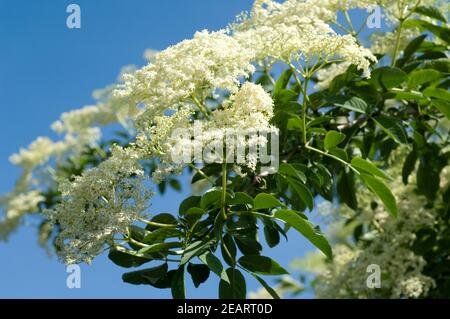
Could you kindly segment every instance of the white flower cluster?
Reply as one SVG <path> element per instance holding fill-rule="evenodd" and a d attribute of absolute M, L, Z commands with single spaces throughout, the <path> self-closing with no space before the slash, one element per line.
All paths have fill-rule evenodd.
<path fill-rule="evenodd" d="M 247 81 L 239 90 L 223 103 L 222 107 L 211 112 L 207 120 L 195 123 L 190 120 L 193 113 L 190 108 L 182 108 L 170 115 L 155 116 L 151 123 L 140 122 L 141 133 L 138 137 L 137 145 L 160 159 L 160 164 L 154 175 L 155 181 L 160 182 L 167 174 L 180 173 L 187 163 L 174 163 L 173 154 L 187 154 L 192 157 L 198 149 L 203 156 L 203 151 L 209 146 L 214 145 L 214 141 L 224 141 L 231 133 L 248 135 L 246 140 L 227 140 L 227 147 L 236 148 L 238 143 L 244 143 L 248 149 L 257 145 L 262 148 L 269 142 L 259 135 L 251 135 L 256 131 L 270 133 L 276 133 L 277 129 L 270 124 L 273 113 L 273 101 L 269 94 L 260 86 Z M 256 169 L 258 157 L 247 158 L 246 166 L 252 170 Z M 215 160 L 222 163 L 227 154 L 223 154 Z"/>
<path fill-rule="evenodd" d="M 39 137 L 26 148 L 21 148 L 18 153 L 12 155 L 9 159 L 12 163 L 21 167 L 23 171 L 22 176 L 13 191 L 2 198 L 1 205 L 7 214 L 0 222 L 0 227 L 7 228 L 13 230 L 12 225 L 18 225 L 20 218 L 11 218 L 8 213 L 10 208 L 30 194 L 38 194 L 44 192 L 45 188 L 53 185 L 57 176 L 58 172 L 53 169 L 54 159 L 57 165 L 70 157 L 77 157 L 87 149 L 96 147 L 101 137 L 101 132 L 99 127 L 118 122 L 128 129 L 130 120 L 140 112 L 136 105 L 128 103 L 126 99 L 116 97 L 111 94 L 115 86 L 111 86 L 94 92 L 94 98 L 99 102 L 95 105 L 89 106 L 62 114 L 59 120 L 52 124 L 52 129 L 57 133 L 63 135 L 62 140 L 54 141 L 47 137 Z M 22 210 L 21 216 L 25 215 L 26 211 Z M 35 212 L 31 208 L 28 213 Z M 40 189 L 35 189 L 37 184 Z"/>
<path fill-rule="evenodd" d="M 20 222 L 22 216 L 25 214 L 37 211 L 39 203 L 44 202 L 44 198 L 39 191 L 30 191 L 25 193 L 21 193 L 16 196 L 6 197 L 2 199 L 1 203 L 6 213 L 4 219 L 0 221 L 0 240 L 6 240 L 11 232 L 16 229 L 16 228 Z"/>
<path fill-rule="evenodd" d="M 318 59 L 325 60 L 342 59 L 357 66 L 365 75 L 369 75 L 369 64 L 376 59 L 369 50 L 358 45 L 356 39 L 350 35 L 338 35 L 330 26 L 327 21 L 332 19 L 336 12 L 332 13 L 327 7 L 328 3 L 309 1 L 287 0 L 281 4 L 270 0 L 256 1 L 249 17 L 243 19 L 240 23 L 232 25 L 233 35 L 243 46 L 247 46 L 255 51 L 255 57 L 257 61 L 263 61 L 268 58 L 275 61 L 280 60 L 290 63 L 297 61 L 313 62 Z"/>
<path fill-rule="evenodd" d="M 251 64 L 252 56 L 251 51 L 241 46 L 238 42 L 223 31 L 213 32 L 202 31 L 196 33 L 193 39 L 183 41 L 162 51 L 154 56 L 154 61 L 133 74 L 124 75 L 125 82 L 121 89 L 117 90 L 117 95 L 131 98 L 137 102 L 142 102 L 145 106 L 145 112 L 143 116 L 151 118 L 163 114 L 168 110 L 176 110 L 182 105 L 191 103 L 193 96 L 202 99 L 212 94 L 216 89 L 236 91 L 239 83 L 239 78 L 247 76 L 255 70 Z"/>
<path fill-rule="evenodd" d="M 45 212 L 51 221 L 60 225 L 61 231 L 57 238 L 57 243 L 61 250 L 59 255 L 67 264 L 83 262 L 90 263 L 93 258 L 101 253 L 105 245 L 113 243 L 114 235 L 118 233 L 125 233 L 128 226 L 136 220 L 144 211 L 147 207 L 151 194 L 144 185 L 144 172 L 138 163 L 142 155 L 132 147 L 125 149 L 118 147 L 113 147 L 111 157 L 96 167 L 86 171 L 80 176 L 76 176 L 73 181 L 67 180 L 61 180 L 59 189 L 62 193 L 63 200 L 52 210 Z"/>
<path fill-rule="evenodd" d="M 392 56 L 395 50 L 395 46 L 397 45 L 397 31 L 391 31 L 393 32 L 375 33 L 370 36 L 371 42 L 371 51 L 375 54 L 386 54 Z M 402 52 L 413 38 L 419 35 L 421 33 L 416 29 L 406 29 L 401 32 L 399 40 L 398 48 L 398 52 Z"/>
<path fill-rule="evenodd" d="M 389 186 L 396 191 L 399 213 L 398 219 L 391 218 L 382 204 L 380 203 L 373 209 L 371 203 L 374 199 L 367 190 L 360 190 L 357 195 L 361 212 L 358 218 L 362 221 L 369 221 L 376 225 L 378 230 L 367 234 L 365 246 L 352 248 L 346 244 L 338 244 L 334 249 L 334 259 L 324 272 L 318 275 L 318 283 L 316 287 L 316 293 L 319 298 L 368 298 L 372 297 L 397 298 L 413 298 L 424 297 L 434 285 L 433 279 L 424 275 L 423 272 L 426 262 L 423 258 L 412 251 L 411 247 L 416 237 L 416 232 L 423 227 L 432 227 L 435 221 L 433 211 L 426 208 L 427 202 L 424 197 L 414 194 L 414 181 L 406 186 L 402 183 L 401 177 L 397 177 Z M 382 273 L 381 280 L 381 289 L 371 289 L 367 287 L 366 282 L 368 276 L 367 267 L 372 264 L 379 265 Z M 402 176 L 395 164 L 389 175 L 396 176 Z M 400 159 L 397 163 L 404 163 Z"/>
<path fill-rule="evenodd" d="M 318 90 L 323 90 L 328 88 L 331 83 L 337 76 L 342 74 L 345 73 L 351 64 L 348 62 L 343 62 L 341 63 L 334 63 L 327 67 L 321 69 L 316 72 L 317 80 L 318 80 L 315 86 Z"/>

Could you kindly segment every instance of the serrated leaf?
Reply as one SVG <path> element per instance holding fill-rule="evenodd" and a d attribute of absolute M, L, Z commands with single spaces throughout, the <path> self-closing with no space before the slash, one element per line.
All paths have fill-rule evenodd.
<path fill-rule="evenodd" d="M 168 238 L 178 237 L 182 235 L 182 234 L 179 230 L 172 228 L 161 228 L 153 231 L 148 234 L 143 238 L 142 242 L 146 244 L 151 244 L 160 241 L 162 241 Z"/>
<path fill-rule="evenodd" d="M 431 104 L 435 107 L 450 120 L 450 103 L 446 101 L 440 100 L 433 100 Z"/>
<path fill-rule="evenodd" d="M 338 146 L 339 144 L 345 140 L 345 134 L 341 133 L 340 132 L 331 130 L 327 132 L 324 142 L 324 146 L 326 150 L 329 150 L 333 148 Z"/>
<path fill-rule="evenodd" d="M 220 190 L 211 190 L 207 192 L 201 197 L 200 206 L 203 209 L 207 208 L 207 207 L 212 205 L 216 205 L 216 206 L 220 204 L 221 197 L 222 195 L 222 191 Z"/>
<path fill-rule="evenodd" d="M 206 282 L 209 277 L 210 273 L 210 269 L 206 265 L 202 264 L 195 264 L 189 263 L 187 267 L 187 270 L 191 276 L 193 282 L 195 287 L 198 288 L 202 283 Z"/>
<path fill-rule="evenodd" d="M 368 114 L 368 108 L 367 103 L 363 100 L 357 97 L 353 97 L 349 99 L 342 103 L 335 103 L 335 105 L 349 110 L 364 114 Z"/>
<path fill-rule="evenodd" d="M 378 116 L 374 118 L 373 118 L 376 123 L 381 128 L 382 128 L 385 133 L 391 138 L 395 141 L 400 144 L 406 144 L 408 141 L 406 132 L 400 120 L 385 116 Z"/>
<path fill-rule="evenodd" d="M 387 174 L 374 165 L 373 163 L 368 160 L 364 159 L 360 157 L 356 157 L 352 159 L 351 164 L 351 165 L 359 171 L 363 173 L 369 173 L 369 174 L 381 177 L 385 179 L 392 180 L 392 177 Z"/>
<path fill-rule="evenodd" d="M 442 22 L 446 23 L 447 21 L 445 17 L 436 7 L 428 6 L 419 6 L 414 9 L 414 12 L 418 13 L 425 16 L 438 20 Z"/>
<path fill-rule="evenodd" d="M 288 274 L 288 272 L 275 261 L 270 258 L 265 256 L 255 255 L 248 255 L 241 257 L 238 261 L 239 264 L 246 269 L 254 273 L 258 274 L 275 276 L 279 275 Z"/>
<path fill-rule="evenodd" d="M 337 182 L 337 190 L 340 197 L 344 202 L 349 207 L 354 210 L 356 210 L 358 206 L 356 195 L 355 180 L 353 172 L 347 172 L 343 170 Z"/>
<path fill-rule="evenodd" d="M 380 180 L 370 175 L 361 173 L 360 176 L 365 185 L 374 193 L 378 196 L 383 203 L 387 209 L 389 213 L 395 217 L 398 215 L 398 210 L 396 200 L 390 189 Z"/>
<path fill-rule="evenodd" d="M 163 252 L 169 250 L 173 248 L 178 248 L 183 246 L 183 243 L 179 242 L 166 242 L 164 243 L 159 243 L 153 244 L 147 247 L 144 247 L 139 250 L 139 253 L 144 254 L 146 254 L 158 252 Z"/>
<path fill-rule="evenodd" d="M 173 299 L 186 299 L 185 278 L 185 272 L 184 265 L 181 265 L 176 271 L 173 276 L 172 280 L 172 284 L 171 291 Z"/>
<path fill-rule="evenodd" d="M 271 296 L 274 299 L 281 299 L 280 297 L 275 290 L 268 285 L 266 281 L 265 281 L 260 277 L 255 274 L 252 273 L 252 275 L 266 290 Z"/>
<path fill-rule="evenodd" d="M 450 102 L 450 92 L 447 91 L 447 90 L 440 88 L 428 87 L 430 88 L 425 89 L 423 93 L 426 96 L 431 98 L 435 98 L 448 102 Z"/>
<path fill-rule="evenodd" d="M 425 83 L 434 81 L 438 79 L 443 77 L 443 75 L 441 72 L 431 69 L 422 69 L 420 70 L 416 70 L 410 73 L 409 76 L 408 83 L 408 87 L 413 88 L 415 88 Z"/>
<path fill-rule="evenodd" d="M 253 198 L 248 195 L 247 193 L 241 192 L 236 192 L 233 197 L 232 197 L 228 203 L 230 205 L 248 205 L 252 206 L 254 205 Z"/>
<path fill-rule="evenodd" d="M 147 258 L 133 251 L 127 251 L 124 249 L 114 248 L 109 251 L 108 258 L 112 261 L 117 265 L 126 268 L 137 267 L 152 260 L 151 258 Z"/>
<path fill-rule="evenodd" d="M 226 272 L 230 282 L 228 282 L 221 280 L 219 284 L 219 299 L 245 299 L 247 291 L 245 279 L 241 272 L 237 269 L 229 268 Z"/>
<path fill-rule="evenodd" d="M 403 165 L 402 170 L 402 180 L 405 185 L 408 184 L 408 178 L 410 174 L 411 174 L 415 167 L 416 162 L 418 157 L 417 152 L 414 150 L 407 155 L 407 156 Z"/>
<path fill-rule="evenodd" d="M 179 215 L 182 215 L 186 213 L 190 208 L 195 207 L 200 207 L 200 203 L 201 197 L 199 196 L 191 196 L 189 197 L 188 197 L 182 201 L 179 207 Z"/>
<path fill-rule="evenodd" d="M 233 239 L 231 235 L 230 234 L 226 234 L 222 239 L 221 246 L 221 250 L 224 261 L 230 266 L 234 267 L 235 266 L 235 262 L 237 251 L 237 249 Z"/>
<path fill-rule="evenodd" d="M 308 221 L 299 216 L 296 212 L 289 210 L 278 210 L 280 211 L 275 212 L 274 217 L 285 222 L 286 224 L 295 229 L 300 233 L 307 239 L 315 246 L 323 252 L 327 257 L 332 258 L 332 250 L 330 245 L 324 235 L 320 232 Z"/>
<path fill-rule="evenodd" d="M 156 283 L 164 277 L 167 273 L 168 267 L 167 263 L 162 264 L 162 265 L 155 267 L 141 270 L 132 272 L 124 273 L 122 276 L 122 280 L 127 283 L 135 285 L 148 284 L 152 285 Z"/>
<path fill-rule="evenodd" d="M 188 245 L 184 251 L 183 255 L 180 262 L 180 266 L 186 263 L 192 259 L 193 257 L 201 255 L 206 249 L 208 249 L 212 242 L 208 241 L 199 241 L 192 242 L 189 246 Z"/>
<path fill-rule="evenodd" d="M 284 207 L 285 205 L 281 203 L 278 199 L 271 195 L 266 193 L 259 193 L 254 199 L 254 210 L 267 209 L 279 207 Z"/>
<path fill-rule="evenodd" d="M 199 258 L 205 265 L 209 267 L 210 270 L 218 276 L 224 281 L 229 283 L 230 282 L 227 274 L 220 260 L 213 254 L 209 252 L 208 252 L 199 256 Z"/>
<path fill-rule="evenodd" d="M 287 178 L 288 184 L 289 182 L 289 187 L 299 196 L 303 203 L 307 206 L 309 210 L 313 210 L 314 206 L 314 197 L 306 186 L 300 182 L 291 178 Z"/>

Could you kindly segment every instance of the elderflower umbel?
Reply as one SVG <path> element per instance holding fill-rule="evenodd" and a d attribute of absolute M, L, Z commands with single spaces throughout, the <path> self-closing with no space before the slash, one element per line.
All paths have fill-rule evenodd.
<path fill-rule="evenodd" d="M 144 171 L 138 162 L 142 155 L 131 147 L 126 149 L 119 147 L 113 147 L 111 157 L 96 167 L 86 171 L 81 176 L 77 176 L 72 180 L 62 180 L 59 186 L 62 196 L 62 201 L 52 210 L 46 212 L 51 221 L 60 225 L 61 231 L 57 238 L 57 244 L 60 248 L 60 256 L 67 264 L 84 262 L 90 263 L 93 258 L 101 253 L 105 245 L 113 243 L 114 235 L 118 233 L 125 233 L 128 226 L 135 221 L 146 208 L 151 194 L 143 184 L 144 178 Z"/>
<path fill-rule="evenodd" d="M 255 70 L 251 64 L 252 52 L 248 49 L 241 46 L 238 42 L 223 31 L 213 32 L 202 31 L 196 33 L 193 39 L 183 41 L 160 52 L 154 57 L 154 61 L 133 74 L 124 75 L 125 82 L 121 90 L 116 91 L 118 95 L 132 98 L 137 102 L 141 102 L 146 106 L 144 115 L 151 118 L 155 115 L 161 115 L 167 110 L 175 110 L 194 96 L 201 98 L 208 96 L 216 89 L 236 91 L 239 83 L 239 78 L 247 76 Z"/>
<path fill-rule="evenodd" d="M 368 76 L 370 63 L 377 60 L 370 51 L 357 44 L 356 39 L 350 35 L 338 35 L 325 20 L 326 16 L 313 1 L 287 1 L 281 4 L 270 1 L 258 1 L 254 7 L 252 13 L 248 19 L 233 27 L 233 37 L 237 39 L 241 45 L 253 49 L 256 61 L 263 61 L 267 58 L 274 60 L 279 60 L 289 63 L 293 61 L 305 61 L 341 59 L 355 65 Z"/>

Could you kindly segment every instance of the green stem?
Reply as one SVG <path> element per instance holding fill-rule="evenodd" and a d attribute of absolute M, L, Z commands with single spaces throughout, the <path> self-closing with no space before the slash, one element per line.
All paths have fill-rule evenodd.
<path fill-rule="evenodd" d="M 147 220 L 142 218 L 139 218 L 140 221 L 148 225 L 149 225 L 162 228 L 175 228 L 178 226 L 176 225 L 169 224 L 165 224 L 149 221 Z"/>
<path fill-rule="evenodd" d="M 192 168 L 199 174 L 206 179 L 207 179 L 210 184 L 213 185 L 216 183 L 209 177 L 200 169 L 193 164 L 191 163 L 188 165 Z"/>
<path fill-rule="evenodd" d="M 196 95 L 192 95 L 191 97 L 194 102 L 197 106 L 202 114 L 204 115 L 206 119 L 209 119 L 209 116 L 207 111 L 200 102 L 195 96 Z"/>
<path fill-rule="evenodd" d="M 400 19 L 400 22 L 398 27 L 397 32 L 396 42 L 391 64 L 392 68 L 396 63 L 396 59 L 399 52 L 400 43 L 401 33 L 403 26 L 404 19 Z"/>
<path fill-rule="evenodd" d="M 307 76 L 304 81 L 303 90 L 303 94 L 304 100 L 303 98 L 302 115 L 302 126 L 303 138 L 303 142 L 305 146 L 307 145 L 306 120 L 308 96 L 307 95 L 307 88 L 309 79 Z"/>
<path fill-rule="evenodd" d="M 349 163 L 345 161 L 340 158 L 329 153 L 323 151 L 319 149 L 306 145 L 306 148 L 315 152 L 319 153 L 324 156 L 331 158 L 343 164 L 348 167 L 358 175 L 360 174 L 358 170 L 357 170 Z"/>
<path fill-rule="evenodd" d="M 224 220 L 228 219 L 227 218 L 226 209 L 226 201 L 227 181 L 227 165 L 228 164 L 224 163 L 222 165 L 222 188 L 221 207 L 221 212 Z"/>
<path fill-rule="evenodd" d="M 346 9 L 344 12 L 343 10 L 344 15 L 349 27 L 351 35 L 355 36 L 356 34 L 355 30 L 351 21 L 351 19 Z"/>

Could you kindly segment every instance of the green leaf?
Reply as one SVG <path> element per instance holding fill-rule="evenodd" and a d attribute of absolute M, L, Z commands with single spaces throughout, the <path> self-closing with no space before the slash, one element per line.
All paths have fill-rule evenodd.
<path fill-rule="evenodd" d="M 182 235 L 182 232 L 176 229 L 172 228 L 161 228 L 155 230 L 148 234 L 143 238 L 142 242 L 146 244 L 152 244 L 156 242 L 162 241 L 168 238 L 179 237 Z"/>
<path fill-rule="evenodd" d="M 303 202 L 308 208 L 309 210 L 313 210 L 314 206 L 314 197 L 306 186 L 300 182 L 291 178 L 287 178 L 289 185 L 292 189 L 300 198 Z"/>
<path fill-rule="evenodd" d="M 192 227 L 195 223 L 199 221 L 205 213 L 206 212 L 202 209 L 197 207 L 192 207 L 184 214 L 184 218 L 190 227 Z"/>
<path fill-rule="evenodd" d="M 423 91 L 423 93 L 424 95 L 430 98 L 435 98 L 443 100 L 447 102 L 450 102 L 450 91 L 449 93 L 446 89 L 430 87 Z"/>
<path fill-rule="evenodd" d="M 268 285 L 263 279 L 255 274 L 252 273 L 252 275 L 266 290 L 272 297 L 274 299 L 281 299 L 280 297 L 275 290 Z"/>
<path fill-rule="evenodd" d="M 233 239 L 231 235 L 230 234 L 226 234 L 222 239 L 221 246 L 221 250 L 223 258 L 228 265 L 232 267 L 236 266 L 235 265 L 235 260 L 237 252 L 237 249 Z"/>
<path fill-rule="evenodd" d="M 335 105 L 349 110 L 364 114 L 368 114 L 368 107 L 367 103 L 363 100 L 357 97 L 353 97 L 343 102 L 345 103 L 335 103 Z"/>
<path fill-rule="evenodd" d="M 288 272 L 276 262 L 270 258 L 265 256 L 255 255 L 248 255 L 241 257 L 238 261 L 241 266 L 250 271 L 257 274 L 275 276 L 279 275 L 288 274 Z"/>
<path fill-rule="evenodd" d="M 211 244 L 211 241 L 200 241 L 200 240 L 192 243 L 187 247 L 186 248 L 181 259 L 180 264 L 181 265 L 185 264 L 186 263 L 192 259 L 192 258 L 201 254 L 206 250 L 208 249 Z"/>
<path fill-rule="evenodd" d="M 283 204 L 277 199 L 273 196 L 269 194 L 265 193 L 259 193 L 254 199 L 254 208 L 255 210 L 268 209 L 278 207 L 285 207 L 285 205 Z"/>
<path fill-rule="evenodd" d="M 390 189 L 380 180 L 372 176 L 367 174 L 361 173 L 360 176 L 365 185 L 374 193 L 377 195 L 384 204 L 391 215 L 395 217 L 398 215 L 398 210 L 396 200 Z"/>
<path fill-rule="evenodd" d="M 337 190 L 340 197 L 344 202 L 349 207 L 355 211 L 358 207 L 357 199 L 356 197 L 355 180 L 353 172 L 347 172 L 343 169 L 337 183 Z"/>
<path fill-rule="evenodd" d="M 230 281 L 226 272 L 221 262 L 215 255 L 210 252 L 206 252 L 206 253 L 199 256 L 199 259 L 214 273 L 218 276 L 224 281 L 229 283 Z"/>
<path fill-rule="evenodd" d="M 388 175 L 377 167 L 371 162 L 360 157 L 356 157 L 352 159 L 351 164 L 354 167 L 359 171 L 363 173 L 368 173 L 375 176 L 378 176 L 385 179 L 392 180 L 392 177 Z"/>
<path fill-rule="evenodd" d="M 441 26 L 436 25 L 432 23 L 418 19 L 408 19 L 403 23 L 404 28 L 419 28 L 420 31 L 424 31 L 427 30 L 434 34 L 436 36 L 448 43 L 450 43 L 450 31 L 447 27 Z"/>
<path fill-rule="evenodd" d="M 220 203 L 221 197 L 222 195 L 222 191 L 220 190 L 210 190 L 203 195 L 200 202 L 200 206 L 202 209 L 206 209 L 209 206 L 214 205 L 212 204 L 219 205 Z"/>
<path fill-rule="evenodd" d="M 164 228 L 168 226 L 175 227 L 178 225 L 178 220 L 172 215 L 167 213 L 163 213 L 155 216 L 151 219 L 151 222 L 159 224 L 165 225 L 165 227 L 163 226 L 147 225 L 146 228 L 148 230 L 153 231 L 160 228 Z"/>
<path fill-rule="evenodd" d="M 274 225 L 274 221 L 266 219 L 264 221 L 264 235 L 267 243 L 270 248 L 272 248 L 278 245 L 280 241 L 280 236 L 279 232 Z"/>
<path fill-rule="evenodd" d="M 169 184 L 174 190 L 179 191 L 181 191 L 181 187 L 182 189 L 180 182 L 176 179 L 171 179 L 169 180 Z"/>
<path fill-rule="evenodd" d="M 419 70 L 415 70 L 409 74 L 408 87 L 413 88 L 415 88 L 425 83 L 434 81 L 439 79 L 443 77 L 443 75 L 441 72 L 431 69 L 423 69 Z"/>
<path fill-rule="evenodd" d="M 159 252 L 161 252 L 169 250 L 173 248 L 178 248 L 183 246 L 183 243 L 179 242 L 168 242 L 164 243 L 159 243 L 153 244 L 147 247 L 144 247 L 139 250 L 139 253 L 144 254 Z"/>
<path fill-rule="evenodd" d="M 371 77 L 369 81 L 373 83 L 373 84 L 386 90 L 391 88 L 400 86 L 404 82 L 408 79 L 407 74 L 402 70 L 398 68 L 392 67 L 382 67 L 377 69 L 372 72 Z"/>
<path fill-rule="evenodd" d="M 417 186 L 420 193 L 425 195 L 429 200 L 434 200 L 439 189 L 440 184 L 440 180 L 439 171 L 434 166 L 428 158 L 424 158 L 426 159 L 421 160 L 417 172 Z"/>
<path fill-rule="evenodd" d="M 258 242 L 256 234 L 252 234 L 252 235 L 245 236 L 241 235 L 236 235 L 234 238 L 237 246 L 243 255 L 254 255 L 258 254 L 262 251 L 262 247 L 260 243 Z"/>
<path fill-rule="evenodd" d="M 347 162 L 348 160 L 348 155 L 346 151 L 344 149 L 336 147 L 333 147 L 328 150 L 331 154 L 336 156 L 341 159 Z"/>
<path fill-rule="evenodd" d="M 172 284 L 171 291 L 173 299 L 186 299 L 185 286 L 185 272 L 184 265 L 181 265 L 175 273 L 172 279 Z"/>
<path fill-rule="evenodd" d="M 222 279 L 219 284 L 219 299 L 246 299 L 246 284 L 245 279 L 241 272 L 236 269 L 230 268 L 225 271 L 230 281 L 231 282 L 227 282 Z"/>
<path fill-rule="evenodd" d="M 408 142 L 407 137 L 407 135 L 402 123 L 397 119 L 391 117 L 383 116 L 378 116 L 374 118 L 373 118 L 377 125 L 379 125 L 387 135 L 395 141 L 400 144 L 405 144 Z"/>
<path fill-rule="evenodd" d="M 332 130 L 327 132 L 324 142 L 324 145 L 326 150 L 329 150 L 339 145 L 339 144 L 345 140 L 345 134 L 341 133 L 340 132 Z"/>
<path fill-rule="evenodd" d="M 332 252 L 331 247 L 327 240 L 321 232 L 314 228 L 312 224 L 308 221 L 299 216 L 296 212 L 289 210 L 283 209 L 275 212 L 274 217 L 285 222 L 288 225 L 292 227 L 302 234 L 306 238 L 315 246 L 323 252 L 327 257 L 332 258 Z"/>
<path fill-rule="evenodd" d="M 297 101 L 299 97 L 299 93 L 295 91 L 286 89 L 282 89 L 275 95 L 274 96 L 275 109 L 277 109 L 285 104 L 289 103 L 290 102 L 295 102 Z"/>
<path fill-rule="evenodd" d="M 228 204 L 231 205 L 249 205 L 253 207 L 254 203 L 253 200 L 254 199 L 247 194 L 248 193 L 241 192 L 237 192 L 233 195 L 235 196 L 231 198 Z"/>
<path fill-rule="evenodd" d="M 275 85 L 274 92 L 274 96 L 275 96 L 281 92 L 282 90 L 286 89 L 292 76 L 292 70 L 290 69 L 286 69 L 286 70 L 282 72 Z"/>
<path fill-rule="evenodd" d="M 435 107 L 450 120 L 450 103 L 446 101 L 440 100 L 433 100 L 431 104 Z"/>
<path fill-rule="evenodd" d="M 305 174 L 302 171 L 298 170 L 292 165 L 288 163 L 281 163 L 279 167 L 278 174 L 282 175 L 285 177 L 290 177 L 296 179 L 297 179 L 302 182 L 305 183 L 307 179 Z"/>
<path fill-rule="evenodd" d="M 404 51 L 403 58 L 405 59 L 409 59 L 419 48 L 427 36 L 428 35 L 421 35 L 411 41 L 407 46 Z"/>
<path fill-rule="evenodd" d="M 199 196 L 190 196 L 182 201 L 179 207 L 179 215 L 183 215 L 190 209 L 194 207 L 200 207 L 200 203 L 201 197 Z"/>
<path fill-rule="evenodd" d="M 118 248 L 114 248 L 109 251 L 108 258 L 112 261 L 117 265 L 126 268 L 137 267 L 152 260 L 151 258 L 146 258 L 137 253 L 133 251 L 128 251 L 124 249 Z"/>
<path fill-rule="evenodd" d="M 408 178 L 410 174 L 411 174 L 415 167 L 416 162 L 418 157 L 417 152 L 414 150 L 407 155 L 407 156 L 403 165 L 402 170 L 402 180 L 405 185 L 408 184 Z"/>
<path fill-rule="evenodd" d="M 192 279 L 195 287 L 197 288 L 208 279 L 210 274 L 210 271 L 209 267 L 203 264 L 195 264 L 189 263 L 187 267 L 187 270 L 191 276 Z"/>
<path fill-rule="evenodd" d="M 438 20 L 445 23 L 448 21 L 446 19 L 439 10 L 438 8 L 430 6 L 419 6 L 414 9 L 414 12 L 418 13 L 425 16 Z"/>
<path fill-rule="evenodd" d="M 166 276 L 168 268 L 167 262 L 161 265 L 156 267 L 141 270 L 132 272 L 124 273 L 122 276 L 122 280 L 127 283 L 135 285 L 149 284 L 151 285 L 155 284 Z"/>

